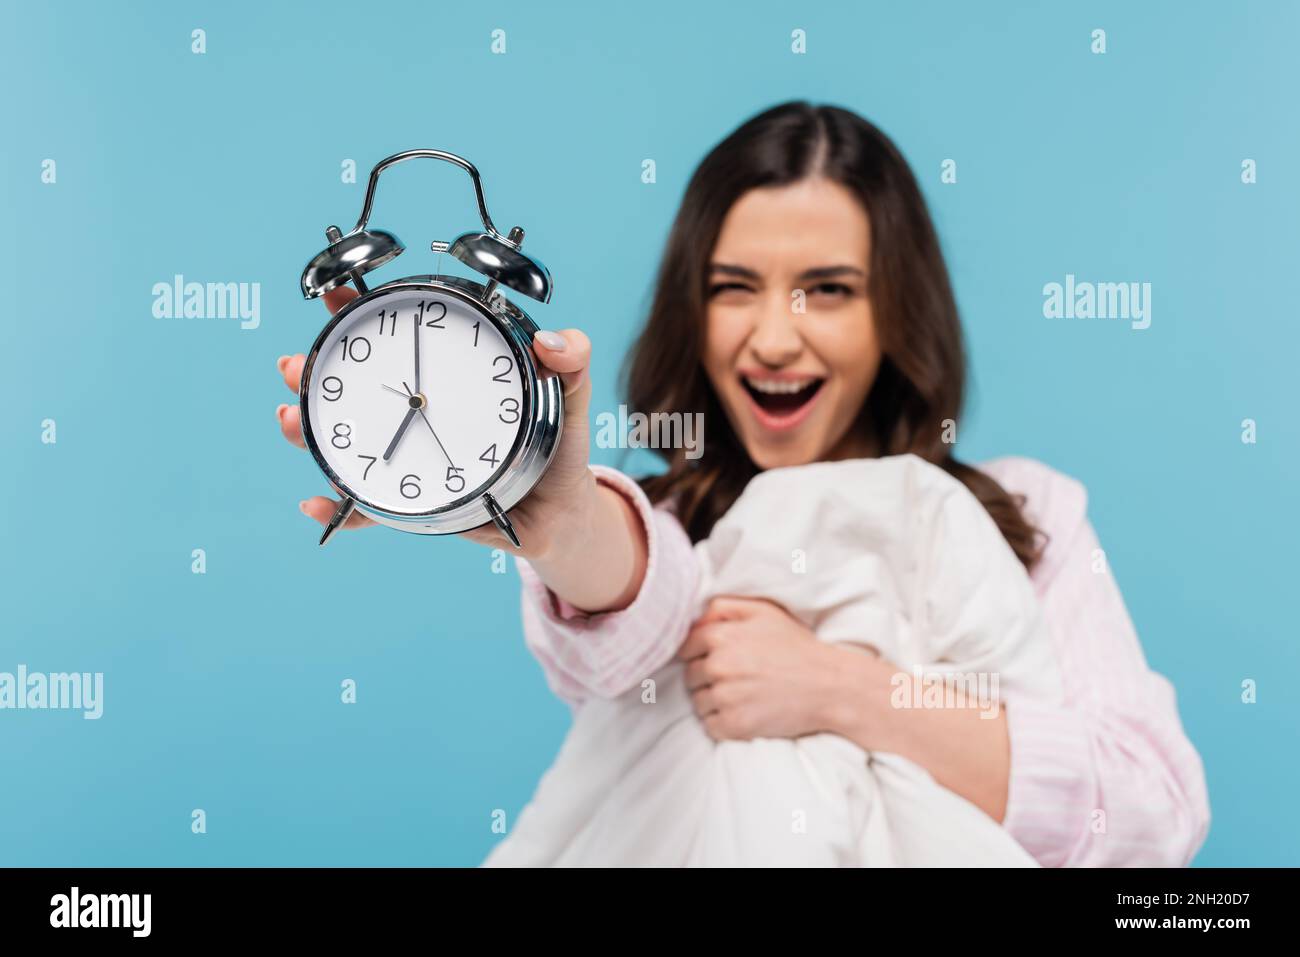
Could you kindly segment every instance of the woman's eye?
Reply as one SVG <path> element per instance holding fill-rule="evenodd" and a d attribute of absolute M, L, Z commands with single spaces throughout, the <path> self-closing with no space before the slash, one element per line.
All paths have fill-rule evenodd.
<path fill-rule="evenodd" d="M 709 297 L 712 298 L 720 294 L 728 292 L 748 292 L 752 291 L 749 287 L 742 284 L 741 283 L 722 283 L 714 284 L 709 287 Z"/>
<path fill-rule="evenodd" d="M 850 287 L 842 283 L 837 283 L 830 282 L 820 284 L 812 288 L 810 292 L 814 294 L 829 295 L 835 297 L 846 297 L 851 295 L 853 291 Z"/>

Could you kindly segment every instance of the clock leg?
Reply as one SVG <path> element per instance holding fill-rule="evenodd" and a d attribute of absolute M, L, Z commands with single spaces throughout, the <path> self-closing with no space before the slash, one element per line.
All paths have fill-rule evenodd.
<path fill-rule="evenodd" d="M 337 529 L 344 523 L 354 510 L 355 503 L 352 498 L 345 496 L 340 502 L 331 519 L 325 528 L 318 545 L 323 546 L 330 540 Z"/>
<path fill-rule="evenodd" d="M 491 494 L 484 494 L 484 502 L 494 523 L 511 542 L 516 547 L 520 548 L 521 544 L 510 520 Z"/>

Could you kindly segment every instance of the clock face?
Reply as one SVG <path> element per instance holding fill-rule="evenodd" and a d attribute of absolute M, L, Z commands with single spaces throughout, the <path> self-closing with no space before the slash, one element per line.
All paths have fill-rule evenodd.
<path fill-rule="evenodd" d="M 422 514 L 477 495 L 505 466 L 524 423 L 525 402 L 519 358 L 491 320 L 455 296 L 436 289 L 401 289 L 381 294 L 351 310 L 327 333 L 311 369 L 305 423 L 316 448 L 345 488 L 366 504 L 397 514 Z"/>

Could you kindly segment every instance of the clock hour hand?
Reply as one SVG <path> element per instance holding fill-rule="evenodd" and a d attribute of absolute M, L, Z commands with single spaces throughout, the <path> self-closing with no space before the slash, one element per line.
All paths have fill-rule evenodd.
<path fill-rule="evenodd" d="M 396 433 L 383 454 L 383 458 L 385 462 L 389 461 L 394 453 L 399 442 L 418 411 L 418 407 L 414 406 L 408 410 L 406 415 L 403 419 Z"/>

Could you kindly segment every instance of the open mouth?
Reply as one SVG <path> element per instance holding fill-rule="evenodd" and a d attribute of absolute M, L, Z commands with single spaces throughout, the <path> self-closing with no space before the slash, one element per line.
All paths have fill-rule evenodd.
<path fill-rule="evenodd" d="M 799 379 L 768 379 L 744 375 L 741 382 L 752 403 L 761 422 L 771 428 L 789 428 L 801 422 L 810 409 L 825 379 L 810 377 Z"/>

